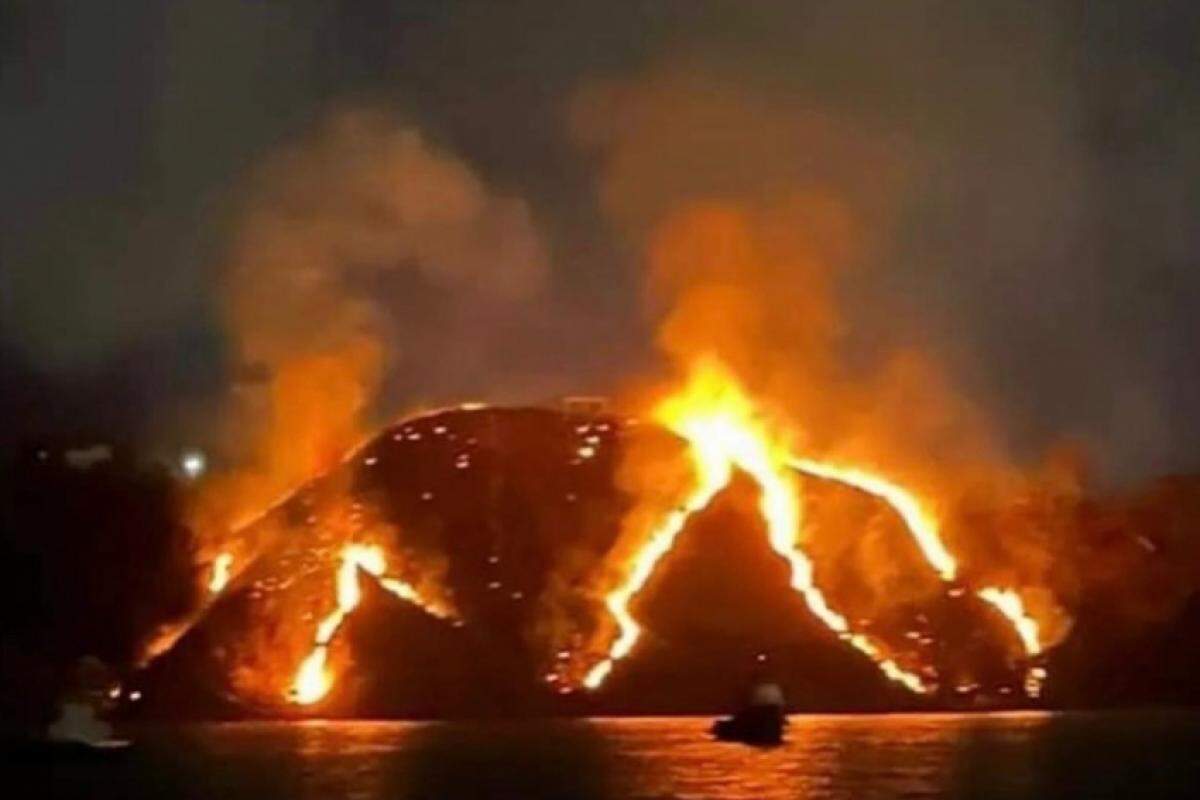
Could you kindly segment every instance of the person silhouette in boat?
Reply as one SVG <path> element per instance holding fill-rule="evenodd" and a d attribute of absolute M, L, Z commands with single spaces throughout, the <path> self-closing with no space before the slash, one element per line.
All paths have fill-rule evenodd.
<path fill-rule="evenodd" d="M 717 720 L 713 726 L 713 733 L 717 739 L 763 745 L 780 743 L 787 723 L 784 694 L 779 684 L 769 677 L 765 665 L 765 656 L 761 655 L 757 658 L 758 668 L 755 672 L 749 694 L 742 706 L 733 716 Z"/>

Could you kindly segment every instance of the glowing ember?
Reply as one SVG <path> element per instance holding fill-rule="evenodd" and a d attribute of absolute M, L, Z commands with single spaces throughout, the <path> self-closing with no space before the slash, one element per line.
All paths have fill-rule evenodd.
<path fill-rule="evenodd" d="M 671 513 L 633 560 L 623 582 L 605 597 L 605 603 L 616 621 L 619 633 L 605 657 L 588 672 L 583 682 L 589 689 L 599 687 L 611 672 L 614 663 L 629 654 L 642 631 L 627 609 L 630 600 L 641 590 L 692 514 L 704 507 L 730 480 L 735 466 L 755 479 L 761 490 L 759 509 L 766 521 L 770 546 L 789 563 L 791 587 L 798 592 L 814 615 L 846 642 L 873 660 L 887 677 L 917 693 L 929 690 L 920 676 L 906 671 L 892 660 L 884 657 L 877 646 L 864 636 L 851 632 L 845 618 L 830 608 L 823 594 L 814 583 L 812 563 L 798 544 L 802 516 L 798 487 L 787 466 L 791 460 L 778 436 L 773 435 L 759 408 L 747 397 L 733 376 L 718 362 L 706 359 L 697 364 L 685 389 L 662 402 L 653 413 L 656 420 L 688 441 L 690 453 L 698 473 L 697 486 L 681 508 Z"/>
<path fill-rule="evenodd" d="M 231 569 L 233 562 L 233 554 L 226 552 L 222 552 L 216 556 L 212 563 L 211 573 L 208 585 L 209 591 L 214 594 L 220 593 L 228 583 L 231 575 Z"/>
<path fill-rule="evenodd" d="M 450 617 L 451 611 L 443 606 L 423 598 L 413 586 L 401 580 L 386 576 L 386 559 L 382 547 L 362 544 L 349 544 L 342 550 L 342 561 L 337 573 L 336 586 L 337 607 L 319 623 L 314 639 L 314 649 L 304 660 L 297 672 L 290 693 L 290 699 L 300 705 L 310 705 L 324 698 L 333 686 L 334 678 L 327 666 L 329 646 L 345 619 L 360 604 L 362 595 L 358 579 L 359 570 L 365 571 L 376 578 L 383 589 L 439 618 Z"/>

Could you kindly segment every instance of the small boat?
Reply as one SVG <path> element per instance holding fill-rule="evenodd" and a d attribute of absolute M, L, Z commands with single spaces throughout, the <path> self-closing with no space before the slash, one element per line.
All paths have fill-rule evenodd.
<path fill-rule="evenodd" d="M 125 755 L 132 749 L 132 741 L 114 737 L 112 726 L 97 716 L 93 700 L 74 698 L 64 701 L 60 706 L 58 718 L 47 727 L 42 735 L 7 742 L 3 749 L 7 757 L 33 761 L 106 761 Z"/>
<path fill-rule="evenodd" d="M 782 692 L 776 684 L 761 684 L 755 687 L 749 702 L 733 716 L 719 719 L 712 724 L 711 732 L 715 738 L 722 741 L 732 741 L 759 746 L 770 746 L 782 743 L 784 730 L 787 724 Z"/>
<path fill-rule="evenodd" d="M 717 720 L 712 727 L 713 737 L 723 741 L 733 741 L 762 746 L 767 745 L 777 745 L 782 743 L 786 719 L 777 707 L 750 706 L 741 710 L 735 715 Z"/>
<path fill-rule="evenodd" d="M 112 709 L 121 692 L 121 687 L 104 664 L 93 656 L 85 656 L 79 662 L 58 704 L 57 717 L 39 733 L 0 738 L 0 759 L 24 762 L 79 762 L 116 760 L 133 750 L 132 741 L 115 737 L 112 725 L 103 719 L 103 714 Z"/>

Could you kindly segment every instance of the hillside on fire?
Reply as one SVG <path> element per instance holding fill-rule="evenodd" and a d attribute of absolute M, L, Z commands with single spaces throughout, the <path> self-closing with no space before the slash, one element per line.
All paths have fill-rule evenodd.
<path fill-rule="evenodd" d="M 800 710 L 898 709 L 1087 706 L 1200 701 L 1192 679 L 1200 646 L 1200 602 L 1194 589 L 1200 558 L 1187 544 L 1197 540 L 1200 478 L 1163 480 L 1138 493 L 1099 500 L 1037 484 L 1003 502 L 968 498 L 946 515 L 949 541 L 1027 525 L 1050 533 L 1061 563 L 1046 573 L 1045 586 L 1013 589 L 1013 597 L 1052 593 L 1070 621 L 1054 640 L 1029 641 L 1021 620 L 974 586 L 980 570 L 967 560 L 952 581 L 932 568 L 908 524 L 903 499 L 842 478 L 814 463 L 796 471 L 794 488 L 803 498 L 803 546 L 812 563 L 812 586 L 806 594 L 771 541 L 769 518 L 760 513 L 767 491 L 739 467 L 703 506 L 681 518 L 681 529 L 627 602 L 637 644 L 621 654 L 613 593 L 599 593 L 637 504 L 627 475 L 632 452 L 681 461 L 686 442 L 659 425 L 620 417 L 530 408 L 460 408 L 410 418 L 386 428 L 330 472 L 304 486 L 240 532 L 237 549 L 212 558 L 195 610 L 158 630 L 132 683 L 145 696 L 136 713 L 159 717 L 388 716 L 411 718 L 511 715 L 710 712 L 729 705 L 753 675 L 771 674 Z"/>

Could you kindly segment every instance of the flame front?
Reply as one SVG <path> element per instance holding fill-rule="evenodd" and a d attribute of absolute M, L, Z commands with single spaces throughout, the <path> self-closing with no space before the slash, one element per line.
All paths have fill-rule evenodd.
<path fill-rule="evenodd" d="M 948 551 L 941 537 L 937 519 L 907 490 L 879 476 L 858 468 L 834 466 L 809 459 L 796 458 L 789 463 L 801 472 L 849 485 L 883 500 L 901 517 L 926 561 L 942 580 L 949 583 L 957 579 L 957 561 Z M 976 591 L 976 596 L 993 607 L 1005 617 L 1020 640 L 1026 656 L 1035 657 L 1042 653 L 1038 623 L 1027 611 L 1021 597 L 1015 590 L 996 587 L 985 587 Z M 1031 697 L 1040 693 L 1041 680 L 1045 677 L 1045 669 L 1035 666 L 1026 676 L 1026 690 Z"/>
<path fill-rule="evenodd" d="M 977 591 L 977 596 L 994 607 L 1010 622 L 1019 638 L 1025 651 L 1028 656 L 1038 656 L 1042 651 L 1039 635 L 1039 626 L 1036 620 L 1028 614 L 1021 597 L 1015 590 L 995 587 L 986 587 Z"/>
<path fill-rule="evenodd" d="M 714 495 L 728 484 L 736 467 L 753 478 L 761 490 L 759 509 L 766 522 L 770 546 L 790 565 L 790 586 L 801 595 L 810 611 L 839 637 L 873 660 L 887 677 L 915 692 L 926 692 L 930 688 L 918 674 L 910 672 L 883 655 L 879 647 L 865 636 L 852 632 L 844 616 L 833 610 L 814 581 L 813 566 L 798 542 L 803 517 L 799 489 L 789 467 L 791 460 L 783 438 L 723 365 L 712 359 L 698 361 L 685 388 L 659 404 L 653 418 L 685 439 L 698 476 L 696 486 L 680 508 L 672 512 L 651 534 L 645 546 L 634 557 L 622 582 L 605 597 L 605 604 L 617 623 L 618 635 L 603 658 L 586 674 L 583 683 L 587 688 L 598 688 L 610 673 L 615 662 L 628 655 L 640 637 L 641 628 L 628 611 L 629 602 L 641 590 L 692 514 L 708 505 Z"/>
<path fill-rule="evenodd" d="M 849 485 L 884 501 L 901 517 L 925 559 L 943 581 L 950 582 L 956 579 L 958 566 L 955 558 L 950 554 L 942 540 L 936 518 L 925 509 L 913 495 L 898 485 L 868 471 L 853 467 L 841 467 L 805 458 L 794 458 L 788 464 L 803 473 Z"/>
<path fill-rule="evenodd" d="M 336 577 L 336 608 L 318 624 L 313 649 L 299 666 L 288 697 L 298 705 L 312 705 L 326 696 L 334 684 L 334 677 L 328 665 L 329 648 L 333 639 L 345 620 L 361 601 L 362 595 L 358 578 L 360 569 L 376 578 L 382 588 L 405 601 L 413 603 L 434 616 L 444 619 L 453 615 L 449 608 L 426 599 L 409 583 L 386 575 L 387 563 L 383 548 L 376 545 L 348 544 L 342 549 L 342 558 Z"/>

